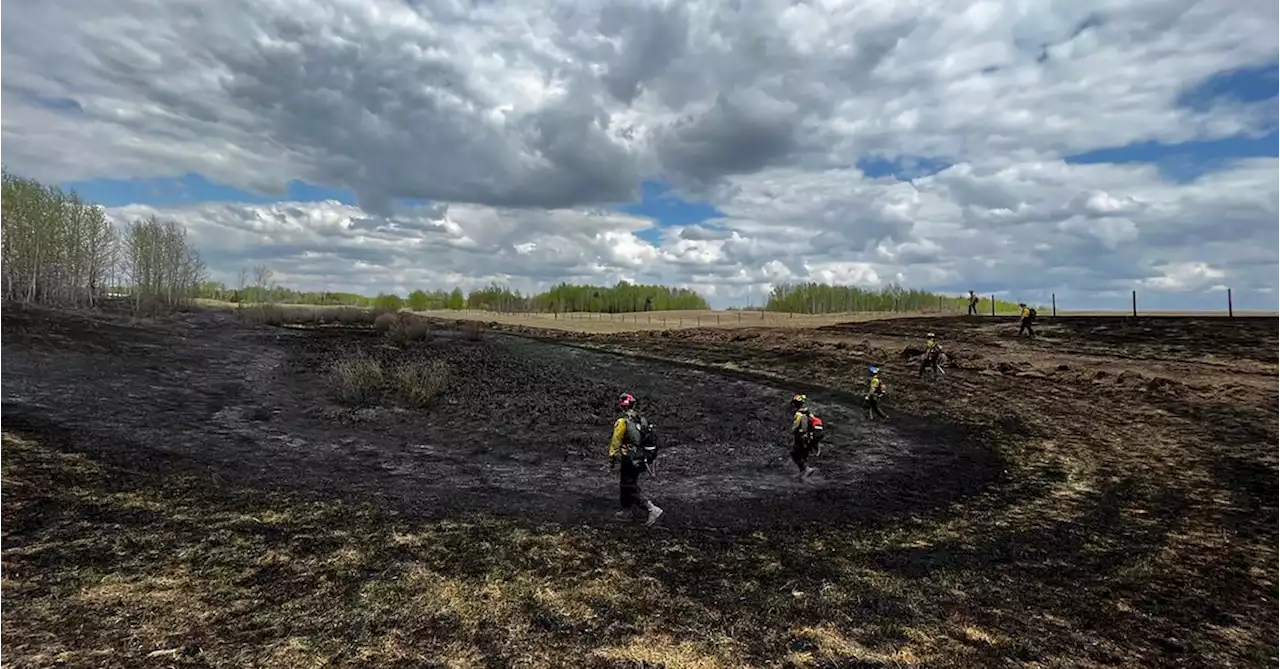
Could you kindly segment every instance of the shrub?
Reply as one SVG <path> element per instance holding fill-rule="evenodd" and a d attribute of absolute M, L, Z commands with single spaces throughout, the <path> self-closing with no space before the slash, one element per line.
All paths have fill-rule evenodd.
<path fill-rule="evenodd" d="M 397 314 L 388 312 L 389 313 L 382 313 L 375 318 L 374 323 L 375 329 L 380 332 L 389 332 L 396 324 L 399 320 Z"/>
<path fill-rule="evenodd" d="M 392 312 L 399 311 L 404 305 L 404 301 L 398 295 L 392 294 L 379 294 L 373 301 L 373 306 L 375 310 Z"/>
<path fill-rule="evenodd" d="M 451 377 L 451 369 L 447 363 L 437 360 L 407 363 L 396 368 L 392 374 L 392 391 L 398 402 L 405 406 L 415 408 L 424 408 L 433 404 L 444 394 Z"/>
<path fill-rule="evenodd" d="M 284 315 L 284 322 L 290 324 L 297 324 L 310 325 L 323 322 L 324 318 L 323 311 L 314 307 L 287 307 L 283 309 Z"/>
<path fill-rule="evenodd" d="M 346 325 L 369 325 L 375 323 L 375 315 L 372 310 L 355 307 L 344 306 L 332 309 L 328 315 L 329 320 Z"/>
<path fill-rule="evenodd" d="M 241 306 L 238 311 L 241 318 L 251 323 L 279 326 L 286 322 L 286 313 L 284 308 L 276 304 L 268 304 L 264 303 L 247 307 Z"/>
<path fill-rule="evenodd" d="M 397 344 L 402 344 L 413 341 L 420 341 L 426 338 L 429 327 L 425 320 L 408 313 L 401 312 L 388 331 L 388 337 Z"/>
<path fill-rule="evenodd" d="M 371 404 L 377 402 L 382 396 L 385 377 L 381 363 L 366 355 L 361 354 L 356 356 L 338 361 L 330 370 L 330 382 L 337 398 L 343 403 L 357 405 Z"/>

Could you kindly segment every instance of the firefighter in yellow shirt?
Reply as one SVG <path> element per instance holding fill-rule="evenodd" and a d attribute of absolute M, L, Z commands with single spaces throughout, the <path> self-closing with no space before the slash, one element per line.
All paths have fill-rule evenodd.
<path fill-rule="evenodd" d="M 820 452 L 821 442 L 824 436 L 824 427 L 822 419 L 814 414 L 808 406 L 806 395 L 795 393 L 791 401 L 791 406 L 794 412 L 791 428 L 793 436 L 793 446 L 791 452 L 791 458 L 798 468 L 798 479 L 803 482 L 814 472 L 813 468 L 807 465 L 807 461 L 810 455 Z"/>
<path fill-rule="evenodd" d="M 1020 318 L 1018 335 L 1021 336 L 1024 332 L 1029 336 L 1034 337 L 1035 333 L 1033 329 L 1033 324 L 1036 317 L 1036 313 L 1035 309 L 1029 307 L 1024 303 L 1019 303 L 1020 311 Z"/>
<path fill-rule="evenodd" d="M 652 460 L 652 454 L 657 448 L 651 444 L 652 429 L 647 420 L 638 412 L 635 397 L 624 392 L 616 405 L 623 414 L 615 421 L 608 452 L 611 470 L 621 463 L 620 486 L 620 496 L 621 510 L 615 514 L 615 518 L 622 520 L 633 518 L 635 510 L 641 509 L 647 512 L 646 525 L 651 527 L 664 512 L 643 494 L 639 485 L 639 476 L 650 469 L 649 464 Z"/>
<path fill-rule="evenodd" d="M 926 336 L 926 348 L 922 358 L 918 376 L 923 377 L 925 371 L 931 368 L 936 373 L 940 371 L 940 360 L 942 353 L 942 347 L 936 342 L 936 338 L 934 332 L 929 332 Z"/>
<path fill-rule="evenodd" d="M 879 375 L 879 368 L 872 364 L 869 368 L 870 379 L 868 391 L 864 398 L 866 406 L 866 418 L 873 421 L 876 417 L 887 419 L 887 415 L 879 408 L 879 400 L 883 397 L 886 392 L 886 388 Z"/>

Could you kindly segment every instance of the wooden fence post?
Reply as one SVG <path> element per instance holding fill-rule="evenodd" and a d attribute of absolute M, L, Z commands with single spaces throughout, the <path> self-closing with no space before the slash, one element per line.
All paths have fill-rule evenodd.
<path fill-rule="evenodd" d="M 990 295 L 991 305 L 991 315 L 994 317 L 996 314 L 996 300 L 994 295 Z"/>
<path fill-rule="evenodd" d="M 1132 299 L 1132 314 L 1134 318 L 1137 318 L 1138 313 L 1137 311 L 1136 290 L 1131 291 Z"/>
<path fill-rule="evenodd" d="M 1056 318 L 1056 294 L 1051 294 L 1052 308 L 1052 315 Z"/>
<path fill-rule="evenodd" d="M 1232 290 L 1229 287 L 1227 290 L 1228 312 L 1229 319 L 1234 317 L 1233 308 Z"/>

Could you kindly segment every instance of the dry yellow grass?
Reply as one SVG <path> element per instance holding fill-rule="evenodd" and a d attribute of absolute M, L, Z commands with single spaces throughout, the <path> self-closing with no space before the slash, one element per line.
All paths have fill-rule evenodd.
<path fill-rule="evenodd" d="M 503 313 L 479 310 L 436 310 L 416 313 L 433 318 L 457 320 L 472 320 L 578 332 L 609 333 L 706 327 L 711 328 L 777 327 L 810 328 L 849 322 L 937 315 L 921 313 L 866 312 L 809 315 L 771 312 L 699 311 L 660 311 L 639 313 L 613 314 L 579 312 L 558 314 L 544 313 Z"/>

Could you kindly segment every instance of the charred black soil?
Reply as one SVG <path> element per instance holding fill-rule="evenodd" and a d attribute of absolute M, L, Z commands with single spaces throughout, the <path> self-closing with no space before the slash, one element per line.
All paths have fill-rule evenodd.
<path fill-rule="evenodd" d="M 1038 341 L 1011 338 L 1007 323 L 945 319 L 872 322 L 813 332 L 700 330 L 609 336 L 511 330 L 468 336 L 443 324 L 424 341 L 398 346 L 372 331 L 250 327 L 223 313 L 196 313 L 148 323 L 11 308 L 4 311 L 4 629 L 11 666 L 691 666 L 1257 666 L 1274 661 L 1276 628 L 1276 324 L 1243 320 L 1143 326 L 1100 319 L 1046 323 Z M 618 487 L 604 460 L 613 400 L 622 390 L 639 396 L 665 439 L 656 477 L 641 483 L 667 512 L 653 529 L 612 521 Z M 430 359 L 450 371 L 435 405 L 409 410 L 388 399 L 353 408 L 335 402 L 328 370 L 356 353 L 370 356 L 388 371 Z M 801 485 L 785 455 L 786 399 L 797 389 L 808 393 L 832 428 L 816 477 Z M 941 330 L 955 361 L 945 378 L 917 380 L 909 346 L 922 329 Z M 864 423 L 859 404 L 866 362 L 883 363 L 890 390 L 888 423 Z"/>

